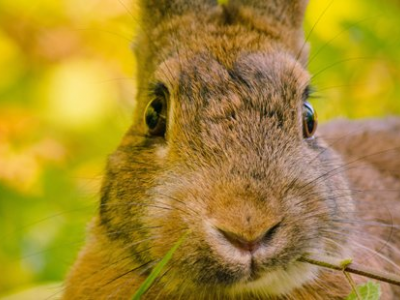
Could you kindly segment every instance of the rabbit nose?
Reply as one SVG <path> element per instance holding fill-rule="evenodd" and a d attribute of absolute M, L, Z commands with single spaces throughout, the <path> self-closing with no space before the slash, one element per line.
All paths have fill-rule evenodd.
<path fill-rule="evenodd" d="M 246 251 L 253 253 L 254 252 L 259 248 L 261 244 L 261 240 L 259 239 L 252 240 L 248 240 L 233 233 L 225 231 L 219 229 L 220 232 L 228 242 L 237 248 L 241 250 Z"/>
<path fill-rule="evenodd" d="M 227 241 L 235 247 L 243 251 L 252 253 L 259 249 L 262 245 L 271 240 L 277 229 L 280 225 L 280 222 L 267 230 L 257 238 L 250 239 L 238 234 L 224 230 L 218 228 L 218 230 L 222 235 L 225 239 Z"/>

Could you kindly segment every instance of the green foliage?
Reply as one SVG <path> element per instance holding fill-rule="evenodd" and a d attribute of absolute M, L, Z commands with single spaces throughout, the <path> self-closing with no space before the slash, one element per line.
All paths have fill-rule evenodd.
<path fill-rule="evenodd" d="M 92 2 L 39 0 L 34 3 L 27 0 L 0 1 L 0 130 L 0 263 L 1 267 L 0 294 L 18 290 L 38 284 L 62 280 L 84 241 L 86 224 L 95 213 L 98 199 L 98 193 L 106 157 L 115 148 L 129 124 L 132 109 L 134 61 L 129 48 L 130 38 L 134 30 L 130 13 L 113 1 Z"/>
<path fill-rule="evenodd" d="M 381 291 L 379 283 L 369 282 L 367 284 L 361 285 L 357 287 L 357 291 L 361 299 L 360 300 L 379 300 L 381 295 Z M 354 291 L 345 299 L 348 300 L 359 300 L 355 292 Z"/>

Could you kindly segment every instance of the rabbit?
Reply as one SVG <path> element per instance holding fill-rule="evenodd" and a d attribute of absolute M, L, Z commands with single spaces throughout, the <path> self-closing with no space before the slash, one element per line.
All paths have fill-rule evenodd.
<path fill-rule="evenodd" d="M 396 272 L 400 261 L 400 229 L 392 224 L 400 224 L 400 119 L 352 121 L 337 120 L 318 128 L 317 113 L 309 102 L 311 77 L 307 70 L 308 46 L 301 27 L 308 0 L 231 0 L 222 6 L 215 0 L 143 0 L 138 2 L 141 13 L 140 29 L 134 46 L 138 67 L 138 88 L 133 123 L 115 152 L 109 156 L 102 188 L 98 214 L 89 225 L 87 241 L 66 279 L 63 299 L 131 299 L 155 266 L 181 238 L 182 242 L 155 282 L 141 299 L 343 299 L 352 291 L 343 273 L 319 268 L 298 260 L 310 253 L 346 258 L 373 268 Z M 400 299 L 400 289 L 382 282 L 382 299 Z M 356 283 L 366 282 L 364 278 L 353 276 Z"/>

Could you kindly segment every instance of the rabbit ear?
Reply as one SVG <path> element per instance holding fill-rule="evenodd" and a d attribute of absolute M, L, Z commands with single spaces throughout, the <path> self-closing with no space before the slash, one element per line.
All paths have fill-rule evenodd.
<path fill-rule="evenodd" d="M 238 7 L 246 7 L 252 9 L 262 16 L 268 17 L 279 24 L 293 29 L 297 29 L 301 27 L 303 22 L 305 10 L 308 4 L 308 0 L 230 0 L 228 3 Z"/>
<path fill-rule="evenodd" d="M 197 14 L 207 10 L 218 5 L 217 0 L 154 0 L 140 0 L 139 3 L 145 23 L 150 24 L 156 25 L 164 20 L 168 19 L 172 17 L 186 14 L 191 12 Z"/>

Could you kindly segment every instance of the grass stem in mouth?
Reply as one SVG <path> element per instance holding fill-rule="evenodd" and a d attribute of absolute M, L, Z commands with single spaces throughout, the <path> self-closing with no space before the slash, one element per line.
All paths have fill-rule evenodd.
<path fill-rule="evenodd" d="M 299 261 L 308 263 L 325 268 L 351 273 L 389 283 L 395 285 L 400 286 L 400 276 L 396 274 L 375 270 L 359 264 L 353 263 L 342 263 L 347 260 L 326 256 L 314 254 L 308 254 L 299 259 Z"/>

